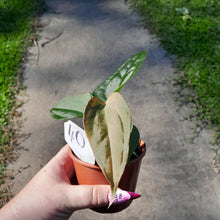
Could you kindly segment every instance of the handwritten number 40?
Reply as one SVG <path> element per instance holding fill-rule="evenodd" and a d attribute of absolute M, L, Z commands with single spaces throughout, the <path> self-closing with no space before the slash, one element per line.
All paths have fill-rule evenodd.
<path fill-rule="evenodd" d="M 82 148 L 86 147 L 85 146 L 85 141 L 83 135 L 79 132 L 81 131 L 73 131 L 71 127 L 71 123 L 69 126 L 68 134 L 70 138 L 70 140 L 73 144 L 74 141 L 76 141 L 78 145 Z"/>

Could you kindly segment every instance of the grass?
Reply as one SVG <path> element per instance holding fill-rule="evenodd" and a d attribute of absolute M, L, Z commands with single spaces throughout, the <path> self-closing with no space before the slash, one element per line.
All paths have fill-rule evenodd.
<path fill-rule="evenodd" d="M 176 55 L 177 59 L 178 74 L 176 81 L 180 86 L 190 88 L 193 92 L 188 98 L 195 106 L 194 116 L 199 120 L 204 122 L 216 130 L 216 133 L 214 143 L 219 143 L 220 133 L 220 0 L 131 0 L 131 8 L 139 13 L 147 27 L 151 27 L 160 39 L 162 45 L 168 52 L 168 53 Z"/>
<path fill-rule="evenodd" d="M 0 0 L 0 185 L 3 181 L 4 171 L 9 159 L 11 158 L 14 142 L 15 131 L 14 126 L 14 120 L 17 115 L 16 109 L 20 104 L 16 98 L 17 95 L 22 87 L 21 78 L 21 63 L 24 58 L 26 49 L 32 42 L 32 39 L 35 35 L 33 23 L 36 15 L 40 13 L 44 5 L 43 0 Z"/>

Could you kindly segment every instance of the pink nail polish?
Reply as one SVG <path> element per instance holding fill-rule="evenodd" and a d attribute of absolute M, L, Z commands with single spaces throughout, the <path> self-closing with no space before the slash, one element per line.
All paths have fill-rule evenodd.
<path fill-rule="evenodd" d="M 123 191 L 125 190 L 118 189 L 116 192 L 115 198 L 114 198 L 113 202 L 114 204 L 119 203 L 125 202 L 131 200 L 136 199 L 140 197 L 141 197 L 141 195 L 133 192 Z M 108 196 L 108 200 L 110 203 L 111 199 L 111 191 L 109 191 Z"/>

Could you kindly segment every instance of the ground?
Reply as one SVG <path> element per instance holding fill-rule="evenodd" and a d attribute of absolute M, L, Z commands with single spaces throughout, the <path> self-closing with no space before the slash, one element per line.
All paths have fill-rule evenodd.
<path fill-rule="evenodd" d="M 17 193 L 44 164 L 65 144 L 63 136 L 63 121 L 57 121 L 50 117 L 49 110 L 62 98 L 69 95 L 86 93 L 91 91 L 118 68 L 125 61 L 132 55 L 144 49 L 147 53 L 146 60 L 137 75 L 130 81 L 126 85 L 121 92 L 129 104 L 132 114 L 134 124 L 140 129 L 141 138 L 146 142 L 147 152 L 143 159 L 136 191 L 142 195 L 141 199 L 135 200 L 130 207 L 122 212 L 110 215 L 101 215 L 89 210 L 82 210 L 74 213 L 72 219 L 124 219 L 164 219 L 191 219 L 195 220 L 220 219 L 220 177 L 213 169 L 212 164 L 213 152 L 209 143 L 213 132 L 204 129 L 191 142 L 193 135 L 193 122 L 184 119 L 192 110 L 187 106 L 180 107 L 174 99 L 178 89 L 173 86 L 173 80 L 175 76 L 175 69 L 172 59 L 160 45 L 158 39 L 142 27 L 139 17 L 130 11 L 124 1 L 112 0 L 106 1 L 46 0 L 48 11 L 43 14 L 40 20 L 44 27 L 40 33 L 40 39 L 34 47 L 30 48 L 27 62 L 25 66 L 25 74 L 26 96 L 21 97 L 26 100 L 21 110 L 23 112 L 21 133 L 25 134 L 25 138 L 19 141 L 19 159 L 7 167 L 16 174 L 9 184 L 10 189 L 13 194 Z M 81 120 L 75 120 L 77 124 L 82 125 Z"/>

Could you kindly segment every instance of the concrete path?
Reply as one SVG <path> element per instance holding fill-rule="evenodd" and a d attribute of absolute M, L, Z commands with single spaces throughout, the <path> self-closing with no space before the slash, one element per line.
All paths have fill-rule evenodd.
<path fill-rule="evenodd" d="M 216 174 L 211 166 L 211 162 L 213 154 L 209 143 L 212 134 L 204 129 L 191 145 L 190 139 L 193 135 L 192 129 L 193 123 L 182 120 L 190 110 L 185 105 L 180 112 L 176 111 L 178 107 L 174 100 L 172 81 L 175 71 L 167 54 L 159 45 L 157 39 L 141 26 L 140 19 L 129 11 L 123 0 L 46 0 L 50 10 L 42 15 L 41 22 L 47 26 L 40 33 L 41 39 L 39 43 L 39 61 L 37 61 L 36 48 L 31 48 L 25 72 L 25 85 L 27 85 L 27 101 L 23 108 L 23 117 L 24 121 L 22 130 L 23 134 L 30 134 L 29 138 L 20 141 L 20 145 L 25 147 L 19 151 L 20 156 L 18 160 L 9 166 L 9 168 L 21 171 L 11 183 L 12 193 L 16 194 L 30 179 L 64 144 L 63 133 L 63 122 L 52 119 L 49 114 L 50 108 L 62 98 L 68 95 L 85 93 L 91 91 L 112 73 L 127 59 L 132 55 L 142 50 L 146 50 L 147 58 L 143 66 L 134 78 L 125 86 L 121 92 L 128 102 L 132 112 L 134 124 L 140 129 L 141 136 L 147 146 L 147 154 L 143 160 L 136 192 L 141 193 L 143 197 L 133 202 L 130 207 L 120 213 L 108 215 L 98 214 L 90 210 L 82 210 L 74 213 L 71 219 L 90 220 L 106 219 L 136 220 L 215 220 L 220 219 L 220 175 Z M 41 46 L 40 45 L 55 37 L 55 39 Z"/>

